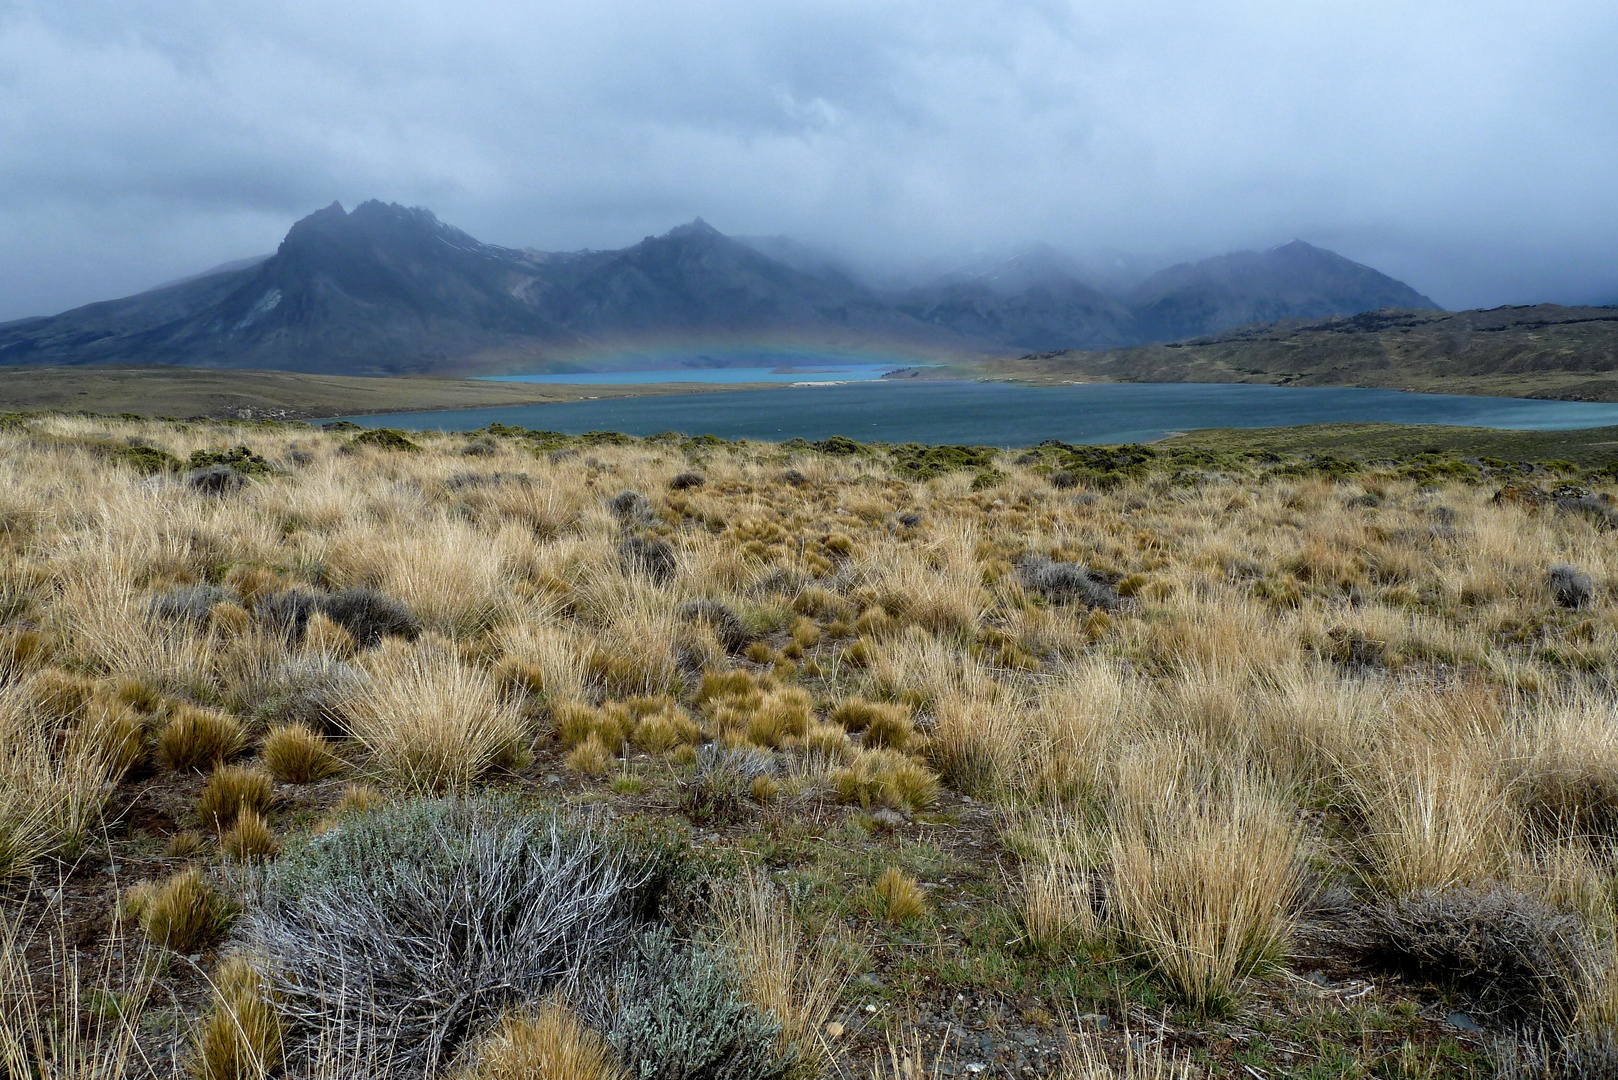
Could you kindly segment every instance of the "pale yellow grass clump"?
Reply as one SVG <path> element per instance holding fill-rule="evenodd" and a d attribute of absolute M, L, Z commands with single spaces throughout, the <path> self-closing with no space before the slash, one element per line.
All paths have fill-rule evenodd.
<path fill-rule="evenodd" d="M 1392 734 L 1370 753 L 1367 764 L 1352 778 L 1366 821 L 1362 840 L 1369 878 L 1380 889 L 1397 897 L 1419 891 L 1483 885 L 1509 871 L 1518 841 L 1518 826 L 1498 771 L 1498 747 L 1481 737 L 1433 742 L 1417 739 L 1400 741 Z"/>
<path fill-rule="evenodd" d="M 522 719 L 485 671 L 464 664 L 451 643 L 431 635 L 411 644 L 390 640 L 365 659 L 366 683 L 347 694 L 342 706 L 354 735 L 374 756 L 375 764 L 389 779 L 408 791 L 431 792 L 465 788 L 498 763 L 519 753 L 526 738 Z"/>
<path fill-rule="evenodd" d="M 54 850 L 75 847 L 85 839 L 131 758 L 127 743 L 134 733 L 118 719 L 105 717 L 81 722 L 65 740 L 35 707 L 31 684 L 27 681 L 0 688 L 0 881 L 22 875 L 41 857 Z"/>
<path fill-rule="evenodd" d="M 456 1080 L 622 1080 L 628 1076 L 604 1038 L 561 1004 L 549 1001 L 533 1012 L 508 1015 L 498 1030 L 475 1046 L 472 1063 L 456 1074 Z"/>
<path fill-rule="evenodd" d="M 1202 1074 L 1188 1055 L 1166 1049 L 1159 1040 L 1145 1044 L 1131 1032 L 1125 1031 L 1122 1050 L 1116 1054 L 1109 1054 L 1092 1035 L 1073 1035 L 1064 1049 L 1063 1067 L 1058 1080 L 1187 1080 Z"/>
<path fill-rule="evenodd" d="M 1230 1009 L 1243 981 L 1282 962 L 1295 918 L 1294 905 L 1300 889 L 1301 829 L 1286 808 L 1260 785 L 1242 776 L 1198 778 L 1183 748 L 1155 747 L 1147 753 L 1121 761 L 1121 772 L 1136 774 L 1122 784 L 1110 827 L 1111 909 L 1119 932 L 1146 952 L 1175 996 L 1200 1012 L 1221 1012 Z"/>
<path fill-rule="evenodd" d="M 1060 811 L 1039 814 L 1029 821 L 1024 840 L 1035 849 L 1024 859 L 1013 891 L 1020 901 L 1024 943 L 1036 950 L 1059 952 L 1101 939 L 1102 929 L 1095 902 L 1097 886 L 1101 878 L 1102 846 L 1106 841 L 1082 822 Z"/>

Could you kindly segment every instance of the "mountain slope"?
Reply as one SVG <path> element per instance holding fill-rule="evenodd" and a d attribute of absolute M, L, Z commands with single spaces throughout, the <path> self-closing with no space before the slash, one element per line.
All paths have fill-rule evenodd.
<path fill-rule="evenodd" d="M 1135 314 L 1139 341 L 1169 341 L 1209 334 L 1247 324 L 1348 315 L 1385 308 L 1438 309 L 1438 304 L 1408 286 L 1371 268 L 1298 240 L 1263 252 L 1240 252 L 1168 268 L 1151 276 L 1133 290 L 1128 299 Z"/>
<path fill-rule="evenodd" d="M 1266 253 L 1242 253 L 1163 271 L 1143 284 L 1130 304 L 1091 288 L 1074 262 L 1045 245 L 956 271 L 923 288 L 879 293 L 812 249 L 779 239 L 743 242 L 723 235 L 699 219 L 622 250 L 546 253 L 486 245 L 423 210 L 369 201 L 348 212 L 336 203 L 295 223 L 273 256 L 226 267 L 132 297 L 0 325 L 0 364 L 143 364 L 280 369 L 318 373 L 493 372 L 583 361 L 610 349 L 780 341 L 802 346 L 927 347 L 943 355 L 986 356 L 1008 349 L 1108 348 L 1215 330 L 1261 319 L 1357 312 L 1390 304 L 1431 306 L 1424 296 L 1368 268 L 1298 242 Z"/>
<path fill-rule="evenodd" d="M 1035 350 L 1067 347 L 1104 348 L 1137 342 L 1133 314 L 1121 303 L 1084 283 L 1074 262 L 1042 243 L 1003 259 L 969 266 L 945 275 L 928 287 L 909 291 L 898 300 L 899 308 L 924 323 L 946 329 L 967 338 L 1000 342 L 1013 347 Z"/>
<path fill-rule="evenodd" d="M 846 280 L 821 278 L 787 266 L 719 233 L 699 220 L 618 252 L 541 253 L 485 245 L 423 211 L 371 201 L 346 212 L 337 203 L 296 222 L 273 257 L 254 265 L 50 317 L 0 325 L 0 363 L 155 363 L 368 373 L 501 369 L 580 354 L 614 343 L 648 339 L 774 334 L 853 344 L 869 339 L 948 343 L 947 338 Z"/>
<path fill-rule="evenodd" d="M 1047 382 L 1099 380 L 1153 382 L 1255 382 L 1282 385 L 1356 385 L 1460 393 L 1618 402 L 1618 308 L 1574 308 L 1540 305 L 1456 312 L 1387 310 L 1321 320 L 1295 320 L 1177 343 L 1100 351 L 1065 350 L 1035 354 L 993 364 L 995 374 Z"/>

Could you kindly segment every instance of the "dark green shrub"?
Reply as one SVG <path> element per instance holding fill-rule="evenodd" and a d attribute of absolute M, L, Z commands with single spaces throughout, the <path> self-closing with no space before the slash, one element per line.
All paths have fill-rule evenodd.
<path fill-rule="evenodd" d="M 273 468 L 267 460 L 244 445 L 224 450 L 196 450 L 190 456 L 186 466 L 194 470 L 205 469 L 215 466 L 225 466 L 243 475 L 261 475 L 273 472 Z"/>
<path fill-rule="evenodd" d="M 371 447 L 387 451 L 404 452 L 415 452 L 420 450 L 419 445 L 412 441 L 401 432 L 395 429 L 385 428 L 378 428 L 361 432 L 352 439 L 350 445 L 356 447 Z"/>
<path fill-rule="evenodd" d="M 141 445 L 125 447 L 110 451 L 109 455 L 113 460 L 128 465 L 144 475 L 151 475 L 168 471 L 177 471 L 181 464 L 178 458 L 155 447 Z"/>

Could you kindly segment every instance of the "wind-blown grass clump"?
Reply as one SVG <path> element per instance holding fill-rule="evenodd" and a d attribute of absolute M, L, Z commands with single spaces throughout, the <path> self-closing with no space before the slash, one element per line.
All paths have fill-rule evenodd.
<path fill-rule="evenodd" d="M 429 793 L 464 788 L 500 761 L 514 759 L 524 747 L 523 720 L 486 671 L 463 664 L 450 642 L 430 637 L 414 644 L 394 643 L 369 656 L 365 666 L 370 678 L 348 689 L 341 707 L 352 733 L 374 756 L 376 766 L 406 790 Z"/>
<path fill-rule="evenodd" d="M 1243 980 L 1277 966 L 1284 957 L 1296 917 L 1294 909 L 1300 886 L 1300 832 L 1280 805 L 1242 780 L 1230 781 L 1226 790 L 1178 790 L 1171 777 L 1148 765 L 1161 795 L 1152 803 L 1134 803 L 1117 810 L 1110 837 L 1111 908 L 1119 932 L 1149 955 L 1170 992 L 1201 1014 L 1228 1013 Z"/>
<path fill-rule="evenodd" d="M 510 1007 L 536 1004 L 551 988 L 574 980 L 629 938 L 651 872 L 649 864 L 589 821 L 529 816 L 508 806 L 437 800 L 357 814 L 270 866 L 246 920 L 244 937 L 265 965 L 264 973 L 287 1023 L 288 1058 L 315 1054 L 321 1032 L 336 1027 L 386 1048 L 386 1058 L 413 1075 L 428 1073 L 452 1060 L 462 1041 Z"/>

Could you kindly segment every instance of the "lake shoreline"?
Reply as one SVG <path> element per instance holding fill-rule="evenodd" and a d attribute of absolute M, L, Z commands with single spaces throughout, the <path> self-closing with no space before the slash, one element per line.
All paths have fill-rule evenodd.
<path fill-rule="evenodd" d="M 665 432 L 759 441 L 816 440 L 836 435 L 864 442 L 1024 446 L 1047 440 L 1098 444 L 1151 442 L 1175 437 L 1175 433 L 1218 428 L 1270 429 L 1355 421 L 1511 430 L 1575 430 L 1618 425 L 1618 405 L 1490 397 L 1471 397 L 1343 387 L 1287 387 L 1240 383 L 1092 383 L 1044 388 L 983 381 L 901 380 L 814 387 L 775 386 L 715 396 L 705 391 L 531 406 L 352 415 L 347 419 L 366 427 L 464 431 L 496 424 L 571 434 L 609 430 L 640 437 Z"/>

